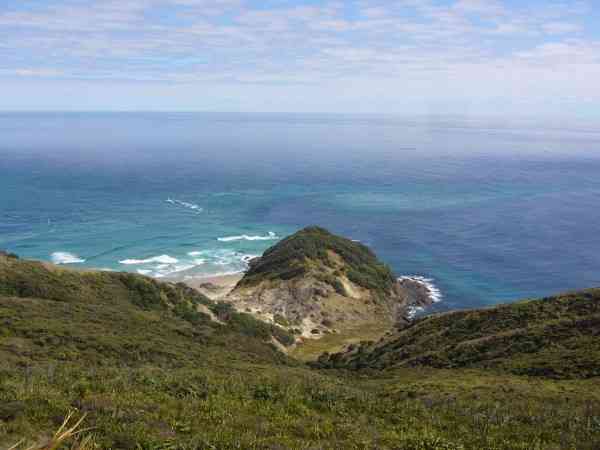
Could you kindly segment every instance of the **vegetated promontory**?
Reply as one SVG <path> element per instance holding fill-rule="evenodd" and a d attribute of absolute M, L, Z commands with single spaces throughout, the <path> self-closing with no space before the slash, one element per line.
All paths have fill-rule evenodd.
<path fill-rule="evenodd" d="M 426 294 L 419 283 L 399 282 L 389 267 L 378 259 L 366 245 L 333 234 L 322 228 L 314 226 L 300 230 L 268 249 L 261 257 L 251 261 L 249 269 L 235 288 L 224 300 L 232 304 L 240 311 L 248 312 L 263 320 L 275 323 L 297 336 L 298 343 L 305 344 L 310 340 L 324 339 L 319 348 L 363 337 L 380 337 L 394 325 L 409 323 L 408 317 L 413 308 L 426 306 L 431 303 L 431 297 Z"/>
<path fill-rule="evenodd" d="M 480 310 L 435 315 L 400 324 L 401 328 L 378 342 L 357 344 L 342 353 L 326 355 L 308 365 L 286 355 L 286 346 L 303 345 L 287 326 L 263 322 L 224 303 L 216 303 L 183 284 L 163 283 L 140 275 L 92 271 L 75 271 L 2 253 L 0 257 L 0 447 L 44 448 L 68 413 L 85 418 L 81 427 L 90 429 L 68 439 L 64 444 L 75 449 L 416 449 L 596 450 L 600 441 L 599 290 L 589 290 Z M 388 302 L 397 300 L 392 273 L 364 251 L 364 260 L 345 260 L 343 247 L 311 247 L 313 239 L 284 241 L 253 266 L 235 291 L 284 282 L 302 283 L 303 277 L 323 283 L 351 303 L 353 299 L 335 283 L 369 293 L 370 302 L 392 312 Z M 296 249 L 294 258 L 285 258 L 281 264 L 270 265 L 280 250 Z M 307 233 L 325 235 L 318 228 Z"/>

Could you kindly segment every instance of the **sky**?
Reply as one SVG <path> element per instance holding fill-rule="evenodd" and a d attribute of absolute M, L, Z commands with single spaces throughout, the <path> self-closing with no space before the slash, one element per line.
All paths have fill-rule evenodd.
<path fill-rule="evenodd" d="M 103 110 L 387 113 L 398 114 L 546 115 L 600 118 L 600 0 L 172 0 L 0 0 L 0 111 L 40 110 L 83 111 Z"/>

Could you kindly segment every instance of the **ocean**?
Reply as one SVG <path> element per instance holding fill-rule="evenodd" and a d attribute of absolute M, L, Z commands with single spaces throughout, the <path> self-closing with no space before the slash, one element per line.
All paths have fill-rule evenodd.
<path fill-rule="evenodd" d="M 458 117 L 402 117 L 331 115 L 168 113 L 0 113 L 0 248 L 31 258 L 72 266 L 135 272 L 152 276 L 203 276 L 239 272 L 245 269 L 247 260 L 303 226 L 315 224 L 370 246 L 399 276 L 416 275 L 431 280 L 442 297 L 435 309 L 477 307 L 600 285 L 600 127 L 591 125 Z"/>

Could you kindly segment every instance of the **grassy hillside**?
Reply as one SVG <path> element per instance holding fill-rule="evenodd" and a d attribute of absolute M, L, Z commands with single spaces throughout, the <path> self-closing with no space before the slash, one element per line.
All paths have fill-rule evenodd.
<path fill-rule="evenodd" d="M 84 365 L 62 364 L 51 367 L 16 368 L 0 371 L 0 449 L 27 437 L 27 442 L 40 442 L 59 426 L 68 410 L 74 410 L 77 417 L 87 414 L 83 425 L 94 428 L 87 433 L 100 449 L 266 449 L 511 450 L 596 450 L 600 437 L 600 396 L 596 380 L 562 382 L 496 375 L 478 371 L 405 369 L 362 377 L 326 374 L 290 366 L 223 362 L 196 368 L 163 369 L 155 367 L 88 367 Z"/>
<path fill-rule="evenodd" d="M 40 262 L 28 261 L 0 255 L 0 367 L 8 363 L 23 366 L 44 361 L 73 361 L 107 365 L 111 364 L 134 365 L 148 364 L 177 366 L 201 364 L 208 357 L 220 358 L 225 356 L 271 362 L 283 358 L 268 342 L 273 335 L 283 344 L 292 344 L 293 337 L 279 328 L 259 321 L 248 315 L 235 312 L 227 305 L 214 303 L 202 295 L 182 284 L 172 285 L 134 274 L 105 272 L 83 272 L 64 269 Z M 222 348 L 232 351 L 224 355 Z"/>
<path fill-rule="evenodd" d="M 396 278 L 389 267 L 378 260 L 374 253 L 367 247 L 361 244 L 333 234 L 322 228 L 314 226 L 304 229 L 284 239 L 266 251 L 263 255 L 250 269 L 246 274 L 240 285 L 245 286 L 253 285 L 265 280 L 274 280 L 279 279 L 286 280 L 302 276 L 319 265 L 325 265 L 336 267 L 330 256 L 332 252 L 340 258 L 345 265 L 342 269 L 349 280 L 364 288 L 378 291 L 387 292 L 391 290 Z M 335 289 L 335 277 L 331 277 L 330 281 Z"/>
<path fill-rule="evenodd" d="M 101 272 L 78 272 L 0 255 L 0 449 L 8 448 L 22 440 L 18 448 L 41 448 L 71 411 L 90 429 L 66 443 L 65 450 L 78 440 L 88 439 L 86 449 L 271 449 L 496 450 L 597 450 L 600 439 L 600 391 L 598 379 L 555 380 L 541 377 L 531 378 L 490 370 L 457 368 L 403 367 L 386 370 L 316 370 L 288 359 L 267 342 L 277 330 L 212 302 L 181 285 L 166 284 L 135 275 Z M 566 304 L 560 315 L 573 313 Z"/>
<path fill-rule="evenodd" d="M 438 368 L 494 368 L 509 371 L 516 374 L 562 378 L 587 378 L 600 376 L 600 289 L 591 289 L 537 300 L 524 301 L 492 308 L 448 313 L 423 318 L 381 342 L 353 347 L 349 352 L 323 356 L 320 360 L 321 367 L 374 368 L 380 369 L 408 366 L 426 366 Z"/>

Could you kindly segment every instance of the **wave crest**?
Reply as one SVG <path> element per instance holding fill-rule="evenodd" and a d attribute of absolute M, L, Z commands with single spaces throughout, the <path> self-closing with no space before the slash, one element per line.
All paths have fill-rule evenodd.
<path fill-rule="evenodd" d="M 416 275 L 412 275 L 408 276 L 402 276 L 398 278 L 399 281 L 406 280 L 412 281 L 417 283 L 423 286 L 426 290 L 429 297 L 433 303 L 437 303 L 443 300 L 443 296 L 439 288 L 434 284 L 434 280 L 430 278 L 425 277 Z M 408 317 L 412 319 L 416 316 L 418 312 L 424 311 L 424 308 L 419 306 L 411 306 L 408 311 Z"/>
<path fill-rule="evenodd" d="M 152 263 L 167 264 L 175 264 L 179 262 L 179 260 L 168 255 L 162 255 L 144 259 L 127 259 L 119 261 L 120 264 L 127 265 L 135 265 Z"/>
<path fill-rule="evenodd" d="M 165 201 L 170 204 L 183 207 L 198 212 L 202 212 L 204 208 L 202 208 L 196 204 L 169 198 Z"/>
<path fill-rule="evenodd" d="M 397 279 L 400 281 L 405 280 L 409 280 L 421 284 L 427 290 L 432 302 L 437 303 L 443 300 L 443 296 L 439 288 L 434 284 L 434 280 L 430 278 L 425 277 L 416 275 L 412 275 L 408 276 L 402 276 Z"/>
<path fill-rule="evenodd" d="M 253 241 L 270 240 L 276 240 L 280 238 L 273 232 L 269 231 L 267 235 L 263 236 L 257 235 L 253 236 L 247 235 L 230 236 L 217 238 L 218 241 L 223 242 L 229 242 L 243 240 Z"/>
<path fill-rule="evenodd" d="M 86 260 L 82 258 L 75 254 L 64 252 L 58 251 L 60 252 L 55 252 L 51 254 L 51 259 L 53 263 L 58 265 L 65 264 L 69 264 L 84 263 Z"/>

